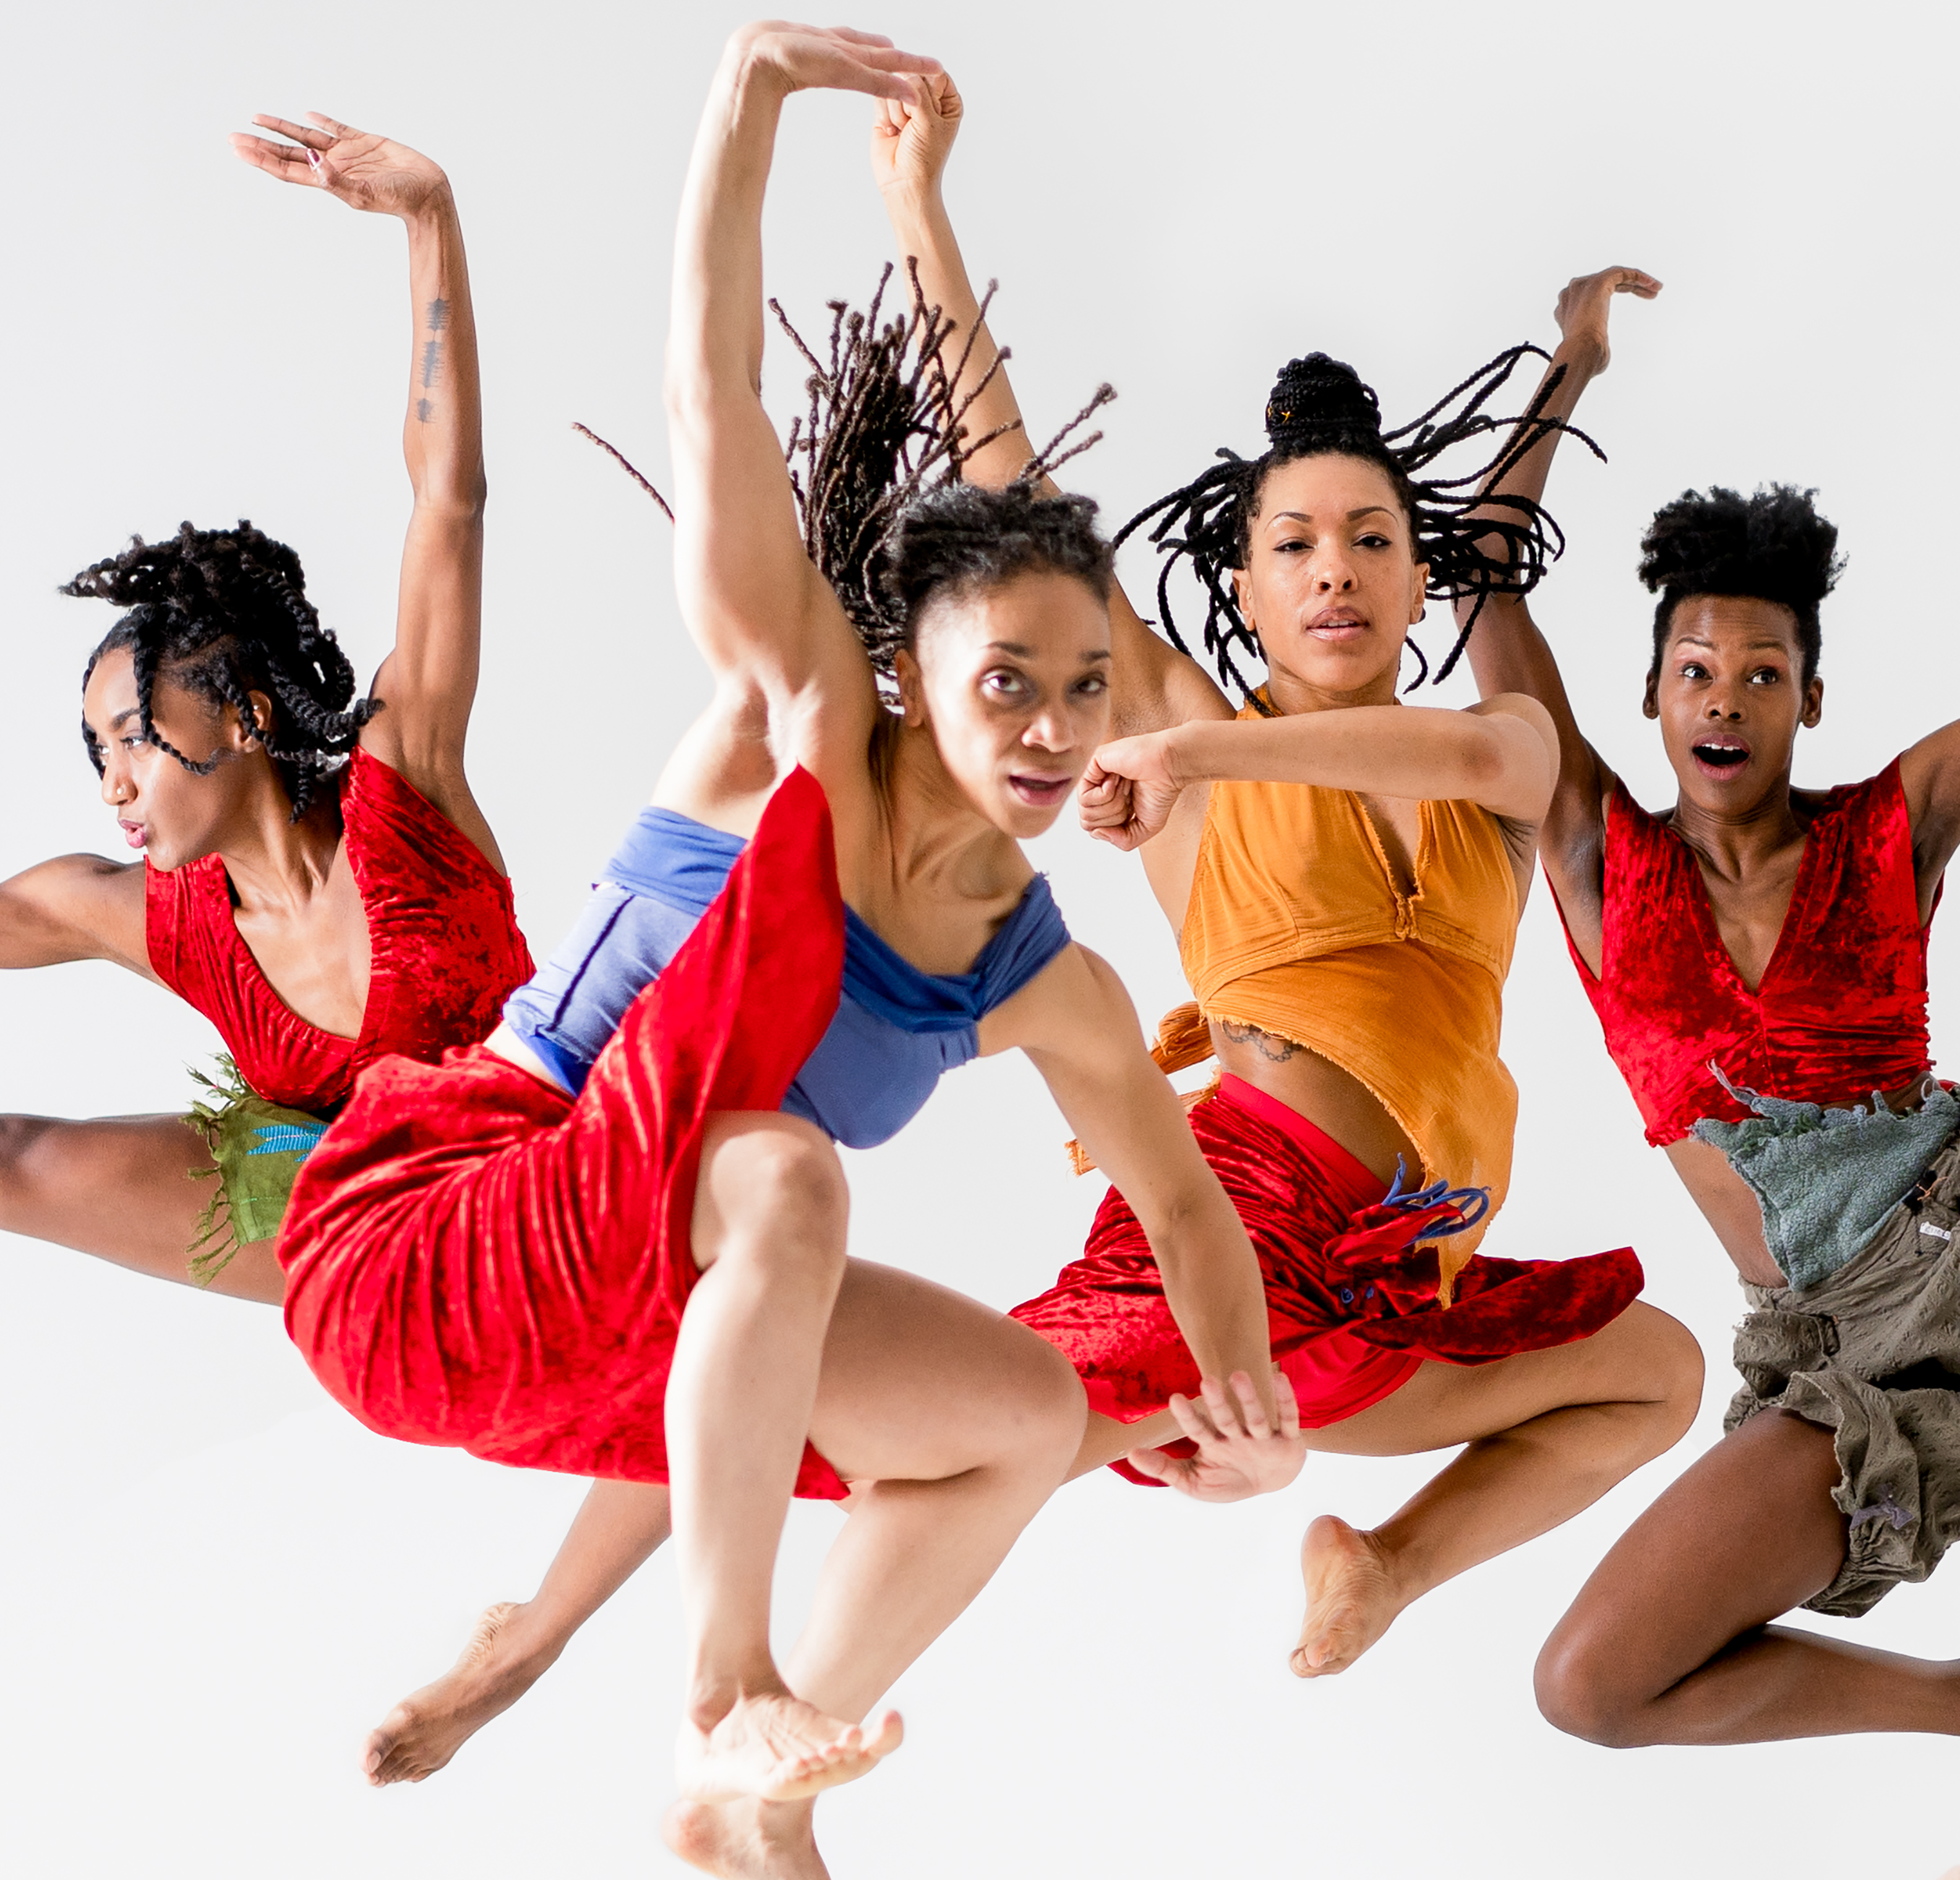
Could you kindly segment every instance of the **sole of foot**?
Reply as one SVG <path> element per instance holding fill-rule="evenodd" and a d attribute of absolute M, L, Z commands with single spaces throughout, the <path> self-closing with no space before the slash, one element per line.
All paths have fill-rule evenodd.
<path fill-rule="evenodd" d="M 480 1617 L 452 1670 L 399 1703 L 368 1738 L 363 1751 L 362 1770 L 370 1784 L 378 1787 L 401 1782 L 418 1782 L 443 1768 L 472 1735 L 523 1697 L 546 1666 L 520 1661 L 511 1649 L 510 1630 L 520 1606 L 508 1602 L 488 1608 Z"/>
<path fill-rule="evenodd" d="M 902 1742 L 903 1726 L 896 1712 L 888 1711 L 870 1725 L 851 1725 L 829 1716 L 788 1693 L 744 1695 L 712 1730 L 705 1732 L 684 1724 L 677 1748 L 676 1764 L 681 1797 L 686 1802 L 716 1803 L 748 1799 L 772 1802 L 798 1801 L 865 1775 Z"/>
<path fill-rule="evenodd" d="M 1300 1640 L 1289 1660 L 1294 1675 L 1305 1678 L 1335 1675 L 1347 1669 L 1385 1633 L 1405 1603 L 1397 1595 L 1385 1550 L 1375 1539 L 1335 1516 L 1323 1516 L 1312 1522 L 1302 1543 L 1301 1563 L 1307 1605 Z"/>
<path fill-rule="evenodd" d="M 746 1801 L 718 1804 L 682 1801 L 670 1808 L 662 1824 L 663 1840 L 671 1852 L 684 1862 L 721 1880 L 829 1880 L 829 1872 L 815 1847 L 809 1806 Z"/>

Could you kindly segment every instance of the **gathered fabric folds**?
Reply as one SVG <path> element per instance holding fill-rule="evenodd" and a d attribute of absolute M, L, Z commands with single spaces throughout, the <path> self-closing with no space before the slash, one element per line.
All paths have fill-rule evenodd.
<path fill-rule="evenodd" d="M 453 1447 L 511 1465 L 657 1483 L 667 1480 L 663 1401 L 680 1318 L 697 1275 L 689 1240 L 702 1131 L 712 1111 L 775 1110 L 837 1010 L 845 924 L 828 806 L 816 780 L 797 768 L 779 786 L 724 888 L 665 969 L 638 994 L 574 1099 L 484 1047 L 449 1053 L 439 1066 L 390 1057 L 374 1066 L 300 1172 L 279 1242 L 289 1333 L 328 1391 L 370 1428 L 397 1439 Z M 821 1457 L 807 1449 L 797 1493 L 837 1499 L 845 1487 Z"/>
<path fill-rule="evenodd" d="M 1235 1206 L 1262 1263 L 1272 1352 L 1300 1398 L 1303 1425 L 1316 1428 L 1344 1420 L 1393 1393 L 1426 1359 L 1468 1366 L 1587 1338 L 1617 1317 L 1641 1290 L 1644 1274 L 1631 1248 L 1563 1261 L 1513 1261 L 1475 1253 L 1457 1271 L 1452 1304 L 1439 1305 L 1439 1242 L 1475 1220 L 1475 1191 L 1382 1194 L 1380 1182 L 1338 1144 L 1270 1096 L 1230 1077 L 1189 1112 L 1200 1148 Z M 1082 1258 L 1064 1268 L 1051 1290 L 1012 1313 L 1062 1350 L 1081 1376 L 1093 1411 L 1134 1423 L 1166 1408 L 1171 1394 L 1195 1395 L 1200 1373 L 1177 1330 L 1144 1229 L 1122 1194 L 1112 1188 L 1099 1210 Z M 1149 1480 L 1119 1462 L 1117 1472 L 1147 1486 Z"/>

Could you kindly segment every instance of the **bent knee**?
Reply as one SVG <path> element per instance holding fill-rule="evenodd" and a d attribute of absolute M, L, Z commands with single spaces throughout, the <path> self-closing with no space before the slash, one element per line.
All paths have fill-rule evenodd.
<path fill-rule="evenodd" d="M 1667 1313 L 1641 1299 L 1631 1303 L 1617 1324 L 1628 1341 L 1624 1356 L 1631 1370 L 1631 1395 L 1656 1405 L 1666 1431 L 1666 1446 L 1669 1446 L 1690 1428 L 1700 1408 L 1705 1376 L 1705 1360 L 1700 1345 L 1688 1328 Z"/>
<path fill-rule="evenodd" d="M 1567 1734 L 1606 1748 L 1635 1747 L 1647 1740 L 1640 1726 L 1649 1694 L 1631 1685 L 1624 1674 L 1625 1650 L 1608 1628 L 1590 1627 L 1569 1614 L 1538 1656 L 1534 1670 L 1534 1691 L 1538 1709 L 1547 1722 Z"/>
<path fill-rule="evenodd" d="M 819 1129 L 791 1115 L 727 1118 L 705 1146 L 697 1194 L 694 1236 L 697 1258 L 704 1267 L 731 1249 L 768 1264 L 818 1263 L 842 1271 L 849 1208 L 848 1186 L 835 1146 Z"/>
<path fill-rule="evenodd" d="M 1026 1459 L 1031 1466 L 1045 1469 L 1052 1462 L 1058 1473 L 1072 1462 L 1080 1445 L 1089 1411 L 1086 1396 L 1076 1370 L 1059 1350 L 1033 1332 L 1010 1320 L 1013 1336 L 1003 1354 L 1003 1389 L 998 1400 L 1003 1414 L 998 1430 L 999 1447 L 1004 1454 Z"/>

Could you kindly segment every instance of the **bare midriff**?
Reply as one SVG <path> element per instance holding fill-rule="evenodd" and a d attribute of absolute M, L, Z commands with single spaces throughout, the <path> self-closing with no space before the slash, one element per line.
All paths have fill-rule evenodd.
<path fill-rule="evenodd" d="M 1255 1026 L 1213 1018 L 1208 1024 L 1220 1067 L 1290 1107 L 1326 1133 L 1386 1184 L 1393 1179 L 1399 1158 L 1412 1185 L 1423 1170 L 1423 1157 L 1406 1133 L 1365 1084 L 1325 1057 L 1303 1045 Z"/>
<path fill-rule="evenodd" d="M 1691 1136 L 1666 1146 L 1665 1151 L 1679 1178 L 1745 1280 L 1768 1290 L 1781 1290 L 1787 1283 L 1766 1246 L 1758 1199 L 1720 1150 Z M 1901 1115 L 1918 1109 L 1923 1101 L 1923 1080 L 1917 1080 L 1899 1090 L 1884 1093 L 1888 1108 Z M 1831 1101 L 1826 1109 L 1869 1105 L 1869 1090 Z"/>

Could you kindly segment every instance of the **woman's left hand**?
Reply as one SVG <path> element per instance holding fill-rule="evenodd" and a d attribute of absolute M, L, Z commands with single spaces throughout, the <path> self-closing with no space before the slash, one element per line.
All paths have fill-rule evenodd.
<path fill-rule="evenodd" d="M 444 172 L 430 159 L 406 146 L 310 112 L 311 128 L 263 113 L 254 117 L 254 124 L 292 141 L 283 144 L 243 132 L 232 132 L 230 142 L 240 159 L 284 182 L 324 189 L 358 211 L 392 214 L 409 221 L 429 209 L 447 195 L 449 184 Z"/>
<path fill-rule="evenodd" d="M 1173 1395 L 1169 1406 L 1185 1435 L 1198 1446 L 1196 1455 L 1179 1459 L 1156 1448 L 1132 1450 L 1126 1459 L 1141 1472 L 1200 1501 L 1221 1503 L 1239 1500 L 1286 1487 L 1297 1478 L 1306 1453 L 1300 1424 L 1297 1400 L 1289 1379 L 1275 1366 L 1272 1379 L 1278 1424 L 1270 1422 L 1249 1374 L 1233 1373 L 1230 1394 L 1214 1378 L 1201 1380 L 1201 1402 Z"/>
<path fill-rule="evenodd" d="M 876 107 L 872 129 L 871 157 L 874 177 L 882 192 L 921 203 L 931 199 L 937 191 L 964 113 L 962 100 L 949 74 L 942 72 L 914 76 L 909 80 L 913 95 L 909 100 L 880 99 Z"/>

